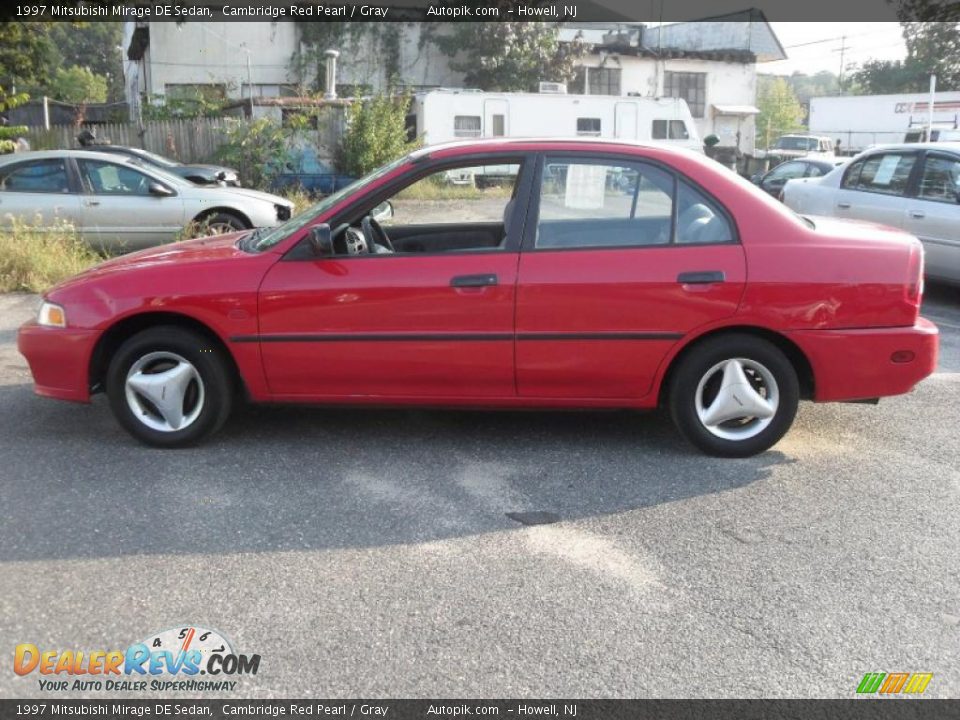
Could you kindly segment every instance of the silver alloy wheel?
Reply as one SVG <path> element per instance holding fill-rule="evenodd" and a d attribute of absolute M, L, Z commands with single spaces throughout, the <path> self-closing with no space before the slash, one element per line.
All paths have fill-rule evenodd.
<path fill-rule="evenodd" d="M 196 368 L 182 356 L 168 351 L 156 351 L 144 355 L 133 364 L 127 374 L 125 385 L 125 394 L 129 409 L 138 420 L 151 429 L 163 432 L 173 432 L 183 430 L 195 422 L 203 410 L 205 397 L 204 384 Z"/>
<path fill-rule="evenodd" d="M 740 441 L 755 437 L 771 423 L 779 406 L 779 389 L 773 374 L 762 364 L 749 358 L 732 358 L 716 364 L 705 373 L 698 384 L 695 395 L 695 407 L 700 422 L 710 433 L 725 440 Z"/>

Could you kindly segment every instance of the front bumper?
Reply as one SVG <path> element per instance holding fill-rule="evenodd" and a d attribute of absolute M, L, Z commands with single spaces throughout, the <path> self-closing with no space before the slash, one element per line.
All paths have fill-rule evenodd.
<path fill-rule="evenodd" d="M 55 328 L 40 326 L 30 320 L 19 328 L 17 343 L 19 352 L 27 359 L 35 384 L 35 391 L 38 395 L 76 402 L 90 402 L 89 374 L 90 360 L 95 342 L 95 333 L 90 330 L 70 328 Z"/>
<path fill-rule="evenodd" d="M 819 401 L 843 401 L 869 399 L 908 393 L 915 385 L 935 371 L 937 364 L 940 333 L 934 323 L 919 317 L 913 327 L 828 330 L 800 330 L 786 333 L 806 355 L 812 367 L 814 378 L 814 400 Z"/>

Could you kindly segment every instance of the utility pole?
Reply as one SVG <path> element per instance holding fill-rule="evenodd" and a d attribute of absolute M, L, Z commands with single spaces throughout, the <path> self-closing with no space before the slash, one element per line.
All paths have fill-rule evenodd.
<path fill-rule="evenodd" d="M 846 37 L 845 35 L 841 37 L 840 58 L 840 65 L 838 79 L 838 83 L 842 94 L 844 94 L 844 73 L 845 67 L 844 63 L 846 46 Z"/>

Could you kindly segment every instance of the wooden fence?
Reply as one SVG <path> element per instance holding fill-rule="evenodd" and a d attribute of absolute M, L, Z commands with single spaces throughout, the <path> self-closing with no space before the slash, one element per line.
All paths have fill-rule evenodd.
<path fill-rule="evenodd" d="M 98 140 L 145 149 L 187 163 L 205 162 L 214 159 L 217 150 L 225 141 L 224 128 L 228 122 L 247 122 L 243 120 L 229 120 L 222 118 L 200 118 L 180 120 L 154 121 L 145 123 L 144 131 L 141 139 L 139 127 L 133 123 L 112 123 L 78 127 L 61 125 L 48 129 L 33 127 L 28 129 L 27 136 L 33 150 L 71 148 L 80 148 L 75 136 L 83 129 L 88 129 L 95 133 Z"/>

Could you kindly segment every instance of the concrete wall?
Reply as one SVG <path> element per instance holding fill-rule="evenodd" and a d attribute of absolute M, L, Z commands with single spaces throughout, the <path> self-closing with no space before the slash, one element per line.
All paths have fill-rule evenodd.
<path fill-rule="evenodd" d="M 150 44 L 145 57 L 146 76 L 141 82 L 141 90 L 149 95 L 164 94 L 168 84 L 224 84 L 229 98 L 246 97 L 248 48 L 250 52 L 250 73 L 255 95 L 270 94 L 261 91 L 261 87 L 296 84 L 296 77 L 290 62 L 298 44 L 298 31 L 295 23 L 245 22 L 210 22 L 194 23 L 150 22 Z"/>
<path fill-rule="evenodd" d="M 398 72 L 400 85 L 415 90 L 421 90 L 443 87 L 463 87 L 463 75 L 450 70 L 448 60 L 432 42 L 421 42 L 422 26 L 414 23 L 406 24 L 392 23 L 387 28 L 400 33 L 399 65 Z M 369 85 L 375 93 L 385 90 L 390 79 L 387 75 L 389 71 L 384 62 L 384 54 L 377 42 L 368 35 L 363 35 L 358 39 L 346 42 L 339 49 L 341 53 L 338 63 L 338 84 Z"/>

